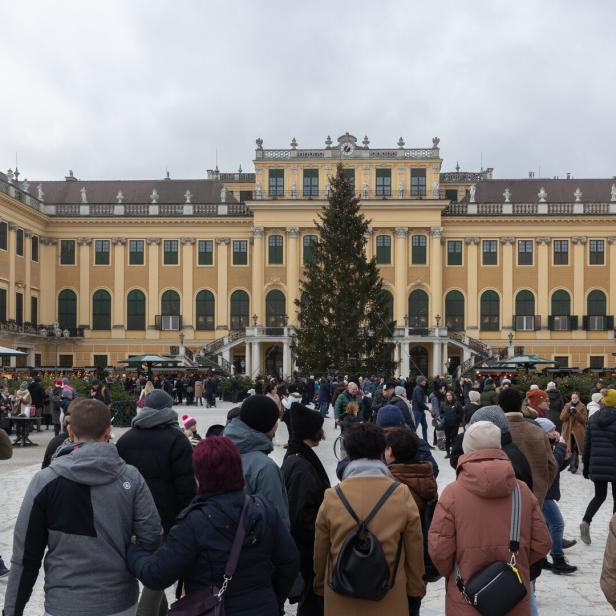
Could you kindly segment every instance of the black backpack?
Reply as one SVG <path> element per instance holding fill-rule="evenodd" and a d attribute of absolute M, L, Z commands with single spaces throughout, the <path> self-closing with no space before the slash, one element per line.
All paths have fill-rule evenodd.
<path fill-rule="evenodd" d="M 399 485 L 396 481 L 392 483 L 364 520 L 360 520 L 343 493 L 340 485 L 336 486 L 335 491 L 347 510 L 357 523 L 357 527 L 353 530 L 345 540 L 338 556 L 329 585 L 334 592 L 349 597 L 377 601 L 382 599 L 392 587 L 394 583 L 399 563 L 403 541 L 401 535 L 395 559 L 393 569 L 390 573 L 389 567 L 379 540 L 368 529 L 369 524 L 380 509 Z"/>

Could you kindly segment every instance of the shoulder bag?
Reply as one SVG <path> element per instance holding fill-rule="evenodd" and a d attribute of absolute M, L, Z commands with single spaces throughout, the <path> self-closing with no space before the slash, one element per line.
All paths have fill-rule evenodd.
<path fill-rule="evenodd" d="M 244 521 L 247 508 L 251 500 L 249 496 L 245 496 L 244 502 L 238 525 L 228 560 L 226 564 L 222 584 L 219 590 L 214 584 L 190 593 L 174 602 L 169 608 L 169 616 L 224 616 L 224 596 L 235 573 L 245 535 Z M 179 583 L 177 593 L 181 594 L 182 583 Z"/>
<path fill-rule="evenodd" d="M 512 497 L 512 512 L 509 547 L 511 556 L 509 562 L 496 561 L 477 573 L 465 584 L 463 580 L 457 562 L 455 564 L 456 584 L 464 599 L 483 616 L 505 616 L 526 596 L 527 590 L 517 567 L 516 556 L 519 548 L 521 517 L 521 498 L 519 486 L 517 482 Z"/>

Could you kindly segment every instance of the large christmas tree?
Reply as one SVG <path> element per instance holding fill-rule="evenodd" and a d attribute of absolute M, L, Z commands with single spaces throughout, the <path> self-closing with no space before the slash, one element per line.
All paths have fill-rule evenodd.
<path fill-rule="evenodd" d="M 353 185 L 344 177 L 343 168 L 339 163 L 335 177 L 330 178 L 331 188 L 327 203 L 323 208 L 316 223 L 320 238 L 313 246 L 312 258 L 306 267 L 304 280 L 300 282 L 301 300 L 297 301 L 299 325 L 296 336 L 296 351 L 299 367 L 305 372 L 322 375 L 330 373 L 347 374 L 390 374 L 394 368 L 391 347 L 385 340 L 392 335 L 393 325 L 388 316 L 390 309 L 383 291 L 383 284 L 375 260 L 367 260 L 365 252 L 366 239 L 369 223 L 360 210 L 360 200 L 355 194 Z"/>

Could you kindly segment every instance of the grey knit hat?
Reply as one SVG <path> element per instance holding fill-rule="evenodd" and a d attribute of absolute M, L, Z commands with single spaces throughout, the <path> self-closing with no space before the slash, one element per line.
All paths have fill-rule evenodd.
<path fill-rule="evenodd" d="M 496 425 L 503 433 L 509 431 L 509 426 L 507 418 L 502 410 L 499 406 L 494 405 L 483 407 L 474 412 L 469 423 L 472 424 L 481 421 L 488 421 Z"/>

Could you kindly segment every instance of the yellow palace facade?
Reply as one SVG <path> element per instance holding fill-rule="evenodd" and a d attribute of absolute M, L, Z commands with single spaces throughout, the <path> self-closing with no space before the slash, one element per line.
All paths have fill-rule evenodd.
<path fill-rule="evenodd" d="M 208 171 L 206 178 L 102 181 L 80 180 L 72 172 L 62 181 L 24 181 L 13 170 L 0 174 L 0 345 L 18 348 L 27 354 L 21 364 L 73 366 L 113 365 L 130 355 L 182 351 L 228 371 L 289 376 L 294 369 L 293 339 L 299 283 L 317 237 L 314 220 L 329 192 L 329 178 L 341 162 L 359 197 L 370 224 L 366 253 L 378 261 L 395 323 L 391 336 L 399 374 L 457 372 L 493 355 L 521 350 L 552 359 L 564 367 L 615 368 L 614 319 L 616 312 L 616 179 L 494 179 L 492 170 L 443 172 L 439 138 L 426 148 L 408 148 L 402 138 L 390 148 L 373 148 L 366 136 L 361 142 L 348 132 L 335 141 L 328 137 L 321 148 L 301 149 L 294 138 L 288 148 L 268 149 L 257 138 L 253 173 Z"/>

